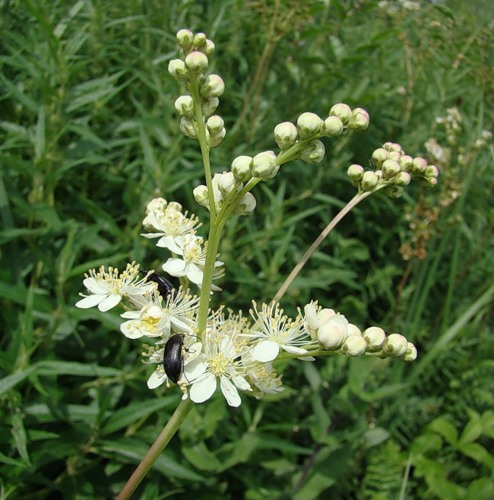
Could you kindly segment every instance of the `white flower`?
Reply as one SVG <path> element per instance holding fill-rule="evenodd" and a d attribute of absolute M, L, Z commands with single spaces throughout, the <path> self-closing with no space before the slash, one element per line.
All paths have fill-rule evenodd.
<path fill-rule="evenodd" d="M 139 269 L 139 265 L 134 262 L 127 265 L 126 269 L 120 274 L 117 268 L 109 267 L 107 272 L 102 265 L 97 272 L 95 269 L 90 270 L 83 282 L 84 285 L 91 294 L 87 296 L 81 294 L 84 298 L 76 303 L 75 306 L 84 309 L 97 306 L 100 311 L 104 312 L 109 310 L 118 305 L 124 296 L 133 299 L 146 294 L 152 293 L 156 286 L 154 283 L 148 283 L 145 277 L 141 277 Z"/>
<path fill-rule="evenodd" d="M 284 390 L 281 380 L 281 376 L 278 376 L 270 363 L 263 363 L 252 360 L 249 364 L 244 360 L 248 379 L 254 387 L 254 391 L 256 398 L 260 399 L 266 394 L 275 394 Z"/>
<path fill-rule="evenodd" d="M 176 292 L 174 291 L 167 297 L 166 304 L 162 305 L 162 299 L 156 293 L 142 309 L 134 311 L 127 311 L 120 316 L 129 320 L 122 323 L 120 329 L 125 336 L 133 339 L 143 337 L 169 337 L 172 330 L 177 333 L 191 333 L 199 303 L 199 297 L 190 295 L 181 288 Z"/>
<path fill-rule="evenodd" d="M 283 312 L 278 303 L 267 305 L 263 303 L 261 311 L 258 310 L 255 302 L 253 302 L 254 309 L 249 312 L 255 321 L 255 324 L 248 335 L 259 340 L 252 352 L 253 359 L 262 362 L 267 362 L 271 361 L 277 357 L 281 349 L 293 354 L 304 355 L 308 350 L 299 346 L 303 345 L 307 346 L 310 342 L 304 329 L 304 324 L 300 315 L 294 320 L 287 317 Z"/>
<path fill-rule="evenodd" d="M 240 334 L 246 324 L 245 320 L 239 316 L 230 316 L 226 321 L 222 313 L 217 313 L 213 318 L 210 325 L 202 338 L 203 346 L 203 352 L 189 366 L 188 374 L 192 382 L 190 390 L 190 399 L 197 403 L 201 403 L 209 399 L 216 390 L 219 381 L 221 390 L 229 406 L 237 407 L 242 403 L 238 390 L 251 391 L 251 385 L 246 381 L 242 357 L 247 349 L 245 342 L 241 341 Z"/>

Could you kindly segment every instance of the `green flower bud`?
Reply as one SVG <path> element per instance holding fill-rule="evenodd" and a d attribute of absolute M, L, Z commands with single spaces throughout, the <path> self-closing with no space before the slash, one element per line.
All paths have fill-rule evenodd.
<path fill-rule="evenodd" d="M 410 172 L 412 167 L 413 162 L 413 158 L 407 155 L 402 155 L 398 161 L 399 165 L 400 163 L 401 170 L 406 172 Z"/>
<path fill-rule="evenodd" d="M 401 155 L 403 154 L 403 150 L 400 144 L 397 143 L 387 142 L 383 145 L 383 148 L 389 152 L 393 152 L 398 153 Z"/>
<path fill-rule="evenodd" d="M 342 346 L 341 351 L 351 356 L 360 356 L 364 354 L 366 350 L 367 345 L 365 340 L 362 336 L 351 335 L 346 338 Z"/>
<path fill-rule="evenodd" d="M 327 349 L 331 349 L 341 347 L 348 335 L 348 322 L 344 315 L 336 314 L 335 315 L 319 327 L 317 334 L 318 340 L 323 347 Z"/>
<path fill-rule="evenodd" d="M 306 112 L 299 116 L 297 123 L 297 127 L 300 138 L 303 139 L 317 136 L 321 131 L 322 127 L 324 123 L 322 119 L 314 113 Z"/>
<path fill-rule="evenodd" d="M 198 204 L 206 207 L 209 208 L 209 204 L 208 191 L 207 186 L 203 185 L 200 185 L 195 188 L 194 187 L 193 194 L 195 199 Z"/>
<path fill-rule="evenodd" d="M 274 177 L 278 171 L 279 167 L 276 163 L 276 155 L 271 151 L 267 151 L 257 154 L 252 160 L 252 177 L 257 177 L 265 180 Z"/>
<path fill-rule="evenodd" d="M 217 174 L 219 175 L 218 180 L 218 188 L 223 197 L 225 198 L 234 190 L 236 183 L 234 176 L 232 172 L 224 172 L 221 174 Z"/>
<path fill-rule="evenodd" d="M 385 332 L 382 328 L 378 327 L 368 327 L 363 333 L 363 337 L 367 343 L 369 351 L 375 351 L 379 350 L 382 346 L 386 338 Z"/>
<path fill-rule="evenodd" d="M 428 165 L 425 170 L 425 177 L 430 178 L 430 177 L 435 178 L 437 178 L 439 174 L 438 168 L 434 165 Z"/>
<path fill-rule="evenodd" d="M 294 145 L 297 139 L 298 134 L 297 127 L 293 123 L 289 122 L 282 122 L 276 126 L 274 130 L 274 134 L 275 140 L 281 150 L 285 150 Z"/>
<path fill-rule="evenodd" d="M 402 359 L 405 361 L 410 362 L 414 361 L 417 357 L 417 350 L 413 343 L 408 342 L 407 347 L 406 353 L 403 355 Z"/>
<path fill-rule="evenodd" d="M 403 192 L 403 187 L 402 187 L 398 185 L 391 185 L 385 188 L 385 193 L 389 196 L 393 198 L 398 198 L 402 196 Z"/>
<path fill-rule="evenodd" d="M 433 187 L 438 184 L 436 183 L 438 182 L 437 178 L 431 177 L 430 178 L 426 178 L 426 181 L 429 186 L 429 187 Z"/>
<path fill-rule="evenodd" d="M 371 191 L 377 186 L 378 182 L 378 177 L 375 172 L 371 171 L 366 171 L 363 175 L 361 182 L 361 186 L 364 191 Z"/>
<path fill-rule="evenodd" d="M 209 131 L 210 131 L 211 135 L 215 135 L 217 134 L 223 129 L 224 125 L 224 120 L 218 115 L 213 115 L 207 120 L 206 124 Z"/>
<path fill-rule="evenodd" d="M 399 152 L 395 151 L 391 151 L 390 153 L 389 151 L 389 155 L 388 159 L 391 160 L 398 162 L 399 162 L 400 159 L 402 155 Z"/>
<path fill-rule="evenodd" d="M 361 108 L 356 108 L 352 110 L 350 119 L 348 123 L 348 127 L 354 130 L 358 130 L 362 131 L 368 128 L 370 120 L 369 115 L 365 109 Z"/>
<path fill-rule="evenodd" d="M 396 161 L 389 159 L 383 162 L 382 166 L 382 170 L 384 179 L 388 179 L 396 175 L 396 174 L 400 172 L 400 166 L 397 161 Z"/>
<path fill-rule="evenodd" d="M 309 163 L 318 163 L 322 161 L 324 157 L 325 153 L 325 148 L 323 143 L 319 140 L 314 140 L 307 144 L 306 148 L 302 151 L 300 155 L 300 159 Z"/>
<path fill-rule="evenodd" d="M 208 59 L 206 55 L 201 52 L 197 51 L 192 51 L 186 56 L 185 60 L 185 64 L 188 70 L 192 73 L 196 74 L 203 73 L 208 67 Z"/>
<path fill-rule="evenodd" d="M 201 107 L 203 115 L 206 117 L 210 116 L 217 108 L 219 104 L 219 99 L 216 97 L 211 97 L 209 98 L 203 98 L 202 100 Z"/>
<path fill-rule="evenodd" d="M 394 179 L 394 183 L 398 186 L 405 186 L 409 184 L 411 180 L 411 176 L 409 172 L 401 172 L 396 175 Z"/>
<path fill-rule="evenodd" d="M 408 343 L 407 339 L 403 336 L 399 334 L 393 333 L 388 336 L 385 341 L 383 345 L 383 353 L 399 357 L 405 355 L 408 348 Z"/>
<path fill-rule="evenodd" d="M 252 161 L 252 157 L 248 156 L 239 156 L 232 161 L 231 169 L 235 177 L 238 182 L 243 182 L 249 180 L 252 176 L 251 169 Z"/>
<path fill-rule="evenodd" d="M 209 39 L 207 39 L 204 47 L 201 47 L 201 51 L 202 51 L 208 56 L 212 55 L 214 53 L 215 49 L 215 45 L 213 41 Z"/>
<path fill-rule="evenodd" d="M 383 148 L 378 148 L 372 153 L 372 157 L 371 157 L 374 163 L 379 167 L 389 158 L 389 154 L 387 150 Z"/>
<path fill-rule="evenodd" d="M 361 165 L 355 164 L 351 164 L 353 165 L 350 165 L 347 171 L 347 175 L 349 176 L 351 180 L 357 182 L 361 180 L 364 174 L 364 169 Z"/>
<path fill-rule="evenodd" d="M 193 98 L 189 95 L 182 95 L 177 98 L 175 102 L 175 108 L 178 114 L 185 117 L 191 117 L 193 114 Z"/>
<path fill-rule="evenodd" d="M 255 209 L 256 205 L 256 198 L 249 192 L 244 195 L 234 213 L 237 215 L 246 215 L 250 213 Z"/>
<path fill-rule="evenodd" d="M 176 36 L 178 43 L 183 50 L 187 51 L 192 47 L 194 35 L 193 35 L 192 31 L 191 31 L 187 29 L 182 29 L 178 31 Z"/>
<path fill-rule="evenodd" d="M 188 76 L 188 72 L 185 64 L 183 60 L 178 59 L 174 59 L 169 62 L 168 67 L 168 71 L 172 77 L 178 80 L 184 80 Z"/>
<path fill-rule="evenodd" d="M 336 116 L 328 116 L 324 121 L 324 125 L 323 129 L 325 134 L 330 137 L 333 136 L 333 137 L 338 136 L 343 132 L 344 126 L 342 120 Z"/>
<path fill-rule="evenodd" d="M 180 121 L 180 129 L 184 135 L 185 135 L 190 138 L 195 139 L 197 138 L 197 133 L 193 122 L 189 119 L 185 117 L 182 117 Z"/>
<path fill-rule="evenodd" d="M 225 89 L 225 85 L 223 79 L 219 76 L 215 74 L 212 74 L 207 76 L 202 85 L 200 91 L 202 96 L 210 98 L 213 97 L 218 97 L 223 94 Z"/>
<path fill-rule="evenodd" d="M 412 173 L 420 175 L 420 174 L 424 174 L 427 167 L 427 162 L 424 158 L 418 157 L 417 157 L 413 159 L 412 166 Z"/>
<path fill-rule="evenodd" d="M 193 45 L 198 48 L 206 44 L 207 38 L 205 34 L 203 33 L 197 33 L 194 37 L 193 41 Z"/>
<path fill-rule="evenodd" d="M 338 117 L 342 122 L 345 125 L 347 125 L 349 121 L 352 114 L 352 111 L 350 107 L 346 104 L 342 103 L 338 103 L 333 106 L 330 110 L 329 115 Z"/>
<path fill-rule="evenodd" d="M 215 147 L 219 145 L 222 142 L 226 135 L 226 129 L 223 127 L 217 134 L 213 135 L 211 134 L 210 140 L 208 142 L 210 146 L 211 147 Z"/>

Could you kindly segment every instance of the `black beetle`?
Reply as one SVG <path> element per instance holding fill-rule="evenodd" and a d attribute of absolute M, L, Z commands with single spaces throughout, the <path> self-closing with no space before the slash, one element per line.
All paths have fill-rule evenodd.
<path fill-rule="evenodd" d="M 176 383 L 180 379 L 183 372 L 184 363 L 183 354 L 184 334 L 174 334 L 169 338 L 164 347 L 163 364 L 164 369 L 169 379 Z"/>
<path fill-rule="evenodd" d="M 157 284 L 158 291 L 162 298 L 166 300 L 166 299 L 171 293 L 175 289 L 172 283 L 162 276 L 156 273 L 157 272 L 153 272 L 146 277 L 146 281 L 153 282 Z M 146 273 L 145 270 L 141 272 Z"/>

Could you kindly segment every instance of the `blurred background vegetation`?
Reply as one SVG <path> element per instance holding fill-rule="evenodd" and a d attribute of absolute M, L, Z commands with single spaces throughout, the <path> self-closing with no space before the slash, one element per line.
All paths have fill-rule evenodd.
<path fill-rule="evenodd" d="M 219 108 L 228 129 L 227 139 L 211 154 L 216 171 L 228 167 L 235 156 L 274 148 L 273 126 L 309 110 L 325 116 L 332 104 L 342 101 L 369 110 L 372 126 L 365 132 L 326 142 L 328 157 L 318 166 L 295 162 L 255 192 L 259 204 L 253 215 L 231 221 L 220 251 L 228 271 L 216 300 L 246 311 L 252 299 L 269 300 L 313 239 L 355 191 L 344 172 L 351 162 L 367 164 L 372 150 L 388 140 L 400 143 L 410 155 L 423 155 L 441 167 L 440 185 L 430 191 L 414 185 L 398 200 L 377 193 L 345 219 L 303 271 L 282 302 L 289 313 L 313 299 L 340 311 L 361 328 L 375 324 L 404 334 L 419 347 L 419 359 L 410 366 L 395 360 L 333 358 L 286 366 L 283 394 L 259 402 L 246 398 L 239 409 L 230 409 L 221 396 L 195 408 L 136 494 L 136 498 L 292 498 L 305 500 L 315 498 L 494 498 L 494 357 L 493 332 L 494 256 L 494 175 L 492 142 L 482 130 L 493 130 L 494 14 L 491 1 L 285 1 L 9 0 L 1 1 L 0 212 L 0 329 L 0 498 L 112 498 L 117 494 L 180 400 L 179 390 L 148 391 L 145 382 L 150 370 L 140 362 L 140 347 L 119 334 L 119 316 L 74 308 L 85 271 L 103 264 L 121 267 L 133 259 L 153 269 L 168 258 L 140 235 L 145 204 L 155 195 L 178 201 L 204 219 L 205 213 L 193 200 L 191 188 L 201 182 L 202 169 L 197 143 L 181 136 L 172 104 L 181 91 L 166 71 L 169 59 L 176 57 L 175 31 L 183 27 L 205 32 L 218 47 L 210 69 L 223 77 L 228 87 Z M 436 121 L 453 107 L 462 119 L 458 129 Z M 429 140 L 437 141 L 442 160 L 435 158 Z"/>

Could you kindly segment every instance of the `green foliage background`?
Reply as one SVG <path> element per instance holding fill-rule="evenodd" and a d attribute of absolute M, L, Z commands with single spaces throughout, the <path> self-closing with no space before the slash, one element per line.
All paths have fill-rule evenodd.
<path fill-rule="evenodd" d="M 295 162 L 255 192 L 259 205 L 252 216 L 231 221 L 220 250 L 227 270 L 220 299 L 233 307 L 247 309 L 252 299 L 269 300 L 313 239 L 355 191 L 344 174 L 350 162 L 367 164 L 371 151 L 387 140 L 401 143 L 408 153 L 425 155 L 424 142 L 432 136 L 445 146 L 445 133 L 435 120 L 455 105 L 463 116 L 462 132 L 434 191 L 412 186 L 398 201 L 376 194 L 346 218 L 305 269 L 282 302 L 289 313 L 312 298 L 338 310 L 361 327 L 377 324 L 389 331 L 400 331 L 417 344 L 420 358 L 410 365 L 388 360 L 334 358 L 286 366 L 282 395 L 258 402 L 245 397 L 240 409 L 229 409 L 221 397 L 196 407 L 136 494 L 136 498 L 259 498 L 493 498 L 494 378 L 492 311 L 494 266 L 493 147 L 473 148 L 481 131 L 493 127 L 494 14 L 490 1 L 422 1 L 420 10 L 388 13 L 374 1 L 297 2 L 293 1 L 162 2 L 155 0 L 14 0 L 1 2 L 0 207 L 3 227 L 0 235 L 1 373 L 0 466 L 1 498 L 114 498 L 181 399 L 178 390 L 146 390 L 147 368 L 141 364 L 138 344 L 127 342 L 119 332 L 119 316 L 74 308 L 85 271 L 102 264 L 122 267 L 133 259 L 152 269 L 168 257 L 139 236 L 145 205 L 154 195 L 176 200 L 203 218 L 205 213 L 193 200 L 190 189 L 201 181 L 202 166 L 196 143 L 180 135 L 173 104 L 180 91 L 167 72 L 168 61 L 176 55 L 175 32 L 183 27 L 206 32 L 218 47 L 211 67 L 228 85 L 219 108 L 229 135 L 211 157 L 217 171 L 228 167 L 235 156 L 274 148 L 273 126 L 308 110 L 324 116 L 336 101 L 366 108 L 372 117 L 369 131 L 326 142 L 328 156 L 318 167 Z M 415 219 L 427 235 L 425 259 L 402 260 L 399 246 L 418 237 L 408 220 L 421 208 L 437 209 L 435 219 Z M 453 203 L 443 204 L 453 191 L 460 195 Z"/>

